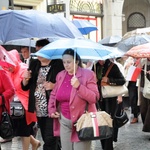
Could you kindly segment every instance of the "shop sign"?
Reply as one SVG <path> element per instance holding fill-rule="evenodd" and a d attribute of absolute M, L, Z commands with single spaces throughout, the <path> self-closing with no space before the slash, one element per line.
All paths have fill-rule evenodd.
<path fill-rule="evenodd" d="M 55 4 L 51 5 L 48 5 L 47 7 L 47 11 L 48 13 L 52 13 L 65 12 L 65 4 Z"/>

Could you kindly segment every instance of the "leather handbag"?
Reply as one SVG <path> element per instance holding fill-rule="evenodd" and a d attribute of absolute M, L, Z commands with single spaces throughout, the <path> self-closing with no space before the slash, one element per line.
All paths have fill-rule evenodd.
<path fill-rule="evenodd" d="M 117 107 L 113 121 L 114 127 L 120 128 L 121 127 L 125 125 L 129 120 L 127 113 L 121 108 L 121 104 L 118 104 Z"/>
<path fill-rule="evenodd" d="M 145 79 L 144 84 L 143 93 L 143 97 L 148 98 L 146 99 L 150 99 L 150 82 L 147 78 L 146 76 L 147 66 L 147 60 L 144 68 L 144 81 Z"/>
<path fill-rule="evenodd" d="M 1 105 L 2 109 L 2 117 L 1 115 L 2 119 L 1 117 L 0 130 L 0 136 L 4 139 L 10 139 L 14 137 L 13 130 L 13 123 L 11 118 L 9 114 L 8 113 L 7 109 L 5 105 L 5 100 L 3 95 L 1 95 L 2 97 L 2 107 Z"/>
<path fill-rule="evenodd" d="M 77 134 L 78 134 L 78 138 L 82 141 L 90 140 L 105 139 L 112 137 L 113 131 L 112 123 L 112 119 L 110 115 L 104 111 L 90 112 L 86 111 L 77 121 L 76 125 L 75 123 Z"/>
<path fill-rule="evenodd" d="M 101 82 L 101 89 L 102 97 L 105 98 L 118 97 L 116 96 L 127 94 L 128 92 L 128 87 L 127 89 L 126 85 L 118 85 L 120 86 L 116 85 L 115 86 L 111 85 L 107 84 L 108 83 Z M 114 64 L 111 64 L 108 69 L 105 75 L 106 78 L 107 76 Z"/>
<path fill-rule="evenodd" d="M 146 74 L 144 79 L 146 80 L 144 82 L 143 95 L 145 98 L 150 99 L 150 81 L 147 79 Z"/>
<path fill-rule="evenodd" d="M 106 85 L 101 87 L 102 93 L 103 98 L 107 98 L 116 97 L 120 95 L 123 95 L 128 93 L 128 90 L 126 86 L 124 85 L 118 86 L 114 86 Z"/>
<path fill-rule="evenodd" d="M 13 120 L 14 119 L 19 119 L 24 117 L 24 112 L 25 114 L 24 108 L 22 104 L 18 99 L 17 96 L 15 96 L 13 101 L 10 102 L 10 114 Z"/>

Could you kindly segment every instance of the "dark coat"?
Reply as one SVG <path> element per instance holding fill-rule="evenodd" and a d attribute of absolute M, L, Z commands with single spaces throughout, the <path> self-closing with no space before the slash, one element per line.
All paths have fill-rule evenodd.
<path fill-rule="evenodd" d="M 144 97 L 143 96 L 143 92 L 140 92 L 140 108 L 141 116 L 143 124 L 143 129 L 141 129 L 145 132 L 150 132 L 150 99 L 148 99 Z M 143 87 L 144 87 L 144 72 L 145 71 L 141 71 L 141 81 L 140 86 Z M 150 74 L 147 73 L 146 75 L 149 81 L 150 81 Z M 150 65 L 147 65 L 147 71 L 150 70 Z M 144 66 L 143 69 L 144 70 Z"/>
<path fill-rule="evenodd" d="M 30 63 L 29 70 L 33 71 L 32 72 L 32 76 L 29 80 L 28 84 L 25 86 L 21 83 L 23 91 L 24 90 L 30 90 L 29 95 L 29 100 L 28 111 L 30 112 L 34 112 L 35 110 L 35 99 L 34 94 L 36 86 L 37 80 L 38 75 L 40 67 L 41 67 L 41 64 L 39 60 L 36 59 L 34 60 Z M 57 82 L 56 81 L 56 77 L 57 73 L 64 69 L 64 67 L 62 61 L 63 60 L 57 59 L 56 60 L 52 60 L 50 63 L 51 68 L 50 69 L 47 75 L 46 80 L 47 81 L 51 81 L 53 83 Z M 47 98 L 47 102 L 49 98 L 49 95 L 51 91 L 46 91 Z"/>
<path fill-rule="evenodd" d="M 101 81 L 102 77 L 104 77 L 109 67 L 112 63 L 114 64 L 107 76 L 109 79 L 109 83 L 111 83 L 113 85 L 121 85 L 125 84 L 126 81 L 124 77 L 119 69 L 117 65 L 109 60 L 106 60 L 104 65 L 103 66 L 99 64 L 99 61 L 96 65 L 96 69 L 97 83 L 100 94 L 101 95 L 102 95 L 101 92 Z M 110 108 L 109 110 L 105 110 L 107 109 L 105 107 L 109 108 L 109 107 L 105 105 L 114 105 L 114 107 L 112 106 L 113 107 L 112 110 L 114 112 L 111 112 L 112 116 L 114 115 L 116 102 L 117 98 L 115 97 L 109 98 L 105 98 L 101 97 L 99 103 L 100 101 L 100 105 L 101 109 L 107 111 L 109 114 L 110 112 Z M 108 100 L 108 104 L 106 103 Z M 112 104 L 109 103 L 112 102 Z M 104 102 L 105 104 L 102 103 Z"/>
<path fill-rule="evenodd" d="M 100 90 L 101 81 L 102 77 L 104 77 L 109 67 L 112 63 L 114 64 L 110 71 L 111 72 L 109 72 L 107 77 L 109 78 L 109 83 L 112 83 L 114 85 L 121 85 L 125 84 L 126 81 L 123 75 L 119 69 L 117 65 L 109 60 L 106 60 L 104 65 L 102 67 L 99 63 L 99 61 L 96 65 L 96 75 L 98 80 L 97 84 L 98 84 Z"/>

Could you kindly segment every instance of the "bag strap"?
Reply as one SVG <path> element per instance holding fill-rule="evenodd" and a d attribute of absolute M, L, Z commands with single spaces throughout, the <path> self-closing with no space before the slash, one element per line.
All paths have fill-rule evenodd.
<path fill-rule="evenodd" d="M 98 99 L 96 102 L 97 110 L 101 110 L 100 107 L 99 102 L 98 104 Z M 86 102 L 85 112 L 88 112 L 88 102 Z"/>
<path fill-rule="evenodd" d="M 124 110 L 122 108 L 123 103 L 121 102 L 122 103 L 117 103 L 116 105 L 115 114 L 114 112 L 114 117 L 117 116 L 118 116 L 118 110 L 120 115 Z"/>
<path fill-rule="evenodd" d="M 2 99 L 2 112 L 6 111 L 7 113 L 8 111 L 5 105 L 5 99 L 3 94 L 1 95 Z"/>
<path fill-rule="evenodd" d="M 112 62 L 108 69 L 105 75 L 105 77 L 107 77 L 114 64 Z"/>
<path fill-rule="evenodd" d="M 146 78 L 147 66 L 147 60 L 146 60 L 144 68 L 144 74 Z"/>

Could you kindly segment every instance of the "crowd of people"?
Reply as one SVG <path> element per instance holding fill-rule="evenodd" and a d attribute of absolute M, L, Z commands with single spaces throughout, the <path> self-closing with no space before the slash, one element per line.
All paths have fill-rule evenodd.
<path fill-rule="evenodd" d="M 77 135 L 76 128 L 74 125 L 79 118 L 84 113 L 87 102 L 88 104 L 88 111 L 97 111 L 96 104 L 97 100 L 102 111 L 106 111 L 113 119 L 115 115 L 118 105 L 123 109 L 131 106 L 131 113 L 133 117 L 130 123 L 133 124 L 138 123 L 139 114 L 141 114 L 143 125 L 143 132 L 150 132 L 150 105 L 149 100 L 143 96 L 142 91 L 144 84 L 144 67 L 146 66 L 146 74 L 149 80 L 150 78 L 150 59 L 145 59 L 137 60 L 133 58 L 129 58 L 125 60 L 121 58 L 114 60 L 110 59 L 97 61 L 92 63 L 86 62 L 84 65 L 79 55 L 72 49 L 66 49 L 62 55 L 62 59 L 51 60 L 38 56 L 36 60 L 30 56 L 29 47 L 21 47 L 21 53 L 23 58 L 22 61 L 17 50 L 12 50 L 7 53 L 16 65 L 5 70 L 1 66 L 0 71 L 1 95 L 4 96 L 7 109 L 11 106 L 9 104 L 13 97 L 18 97 L 22 104 L 25 110 L 25 117 L 14 121 L 14 136 L 20 136 L 21 138 L 23 150 L 29 150 L 30 143 L 32 147 L 32 150 L 36 150 L 41 146 L 41 142 L 36 139 L 35 127 L 39 128 L 43 142 L 43 150 L 90 150 L 91 146 L 91 141 L 80 141 Z M 128 95 L 118 95 L 118 97 L 103 98 L 101 88 L 102 82 L 112 85 L 118 86 L 121 85 L 126 85 L 128 89 Z M 100 140 L 103 150 L 113 150 L 113 143 L 117 141 L 119 128 L 113 125 L 113 136 L 107 139 Z M 127 79 L 127 76 L 130 66 L 135 66 L 141 68 L 141 73 L 135 81 Z M 36 42 L 36 51 L 38 51 L 50 42 L 46 39 L 41 39 Z M 107 76 L 104 75 L 112 64 L 112 67 Z M 0 98 L 0 106 L 2 101 Z M 127 101 L 129 101 L 128 105 L 126 105 Z M 117 60 L 124 60 L 120 62 Z M 2 113 L 1 108 L 0 113 Z"/>

